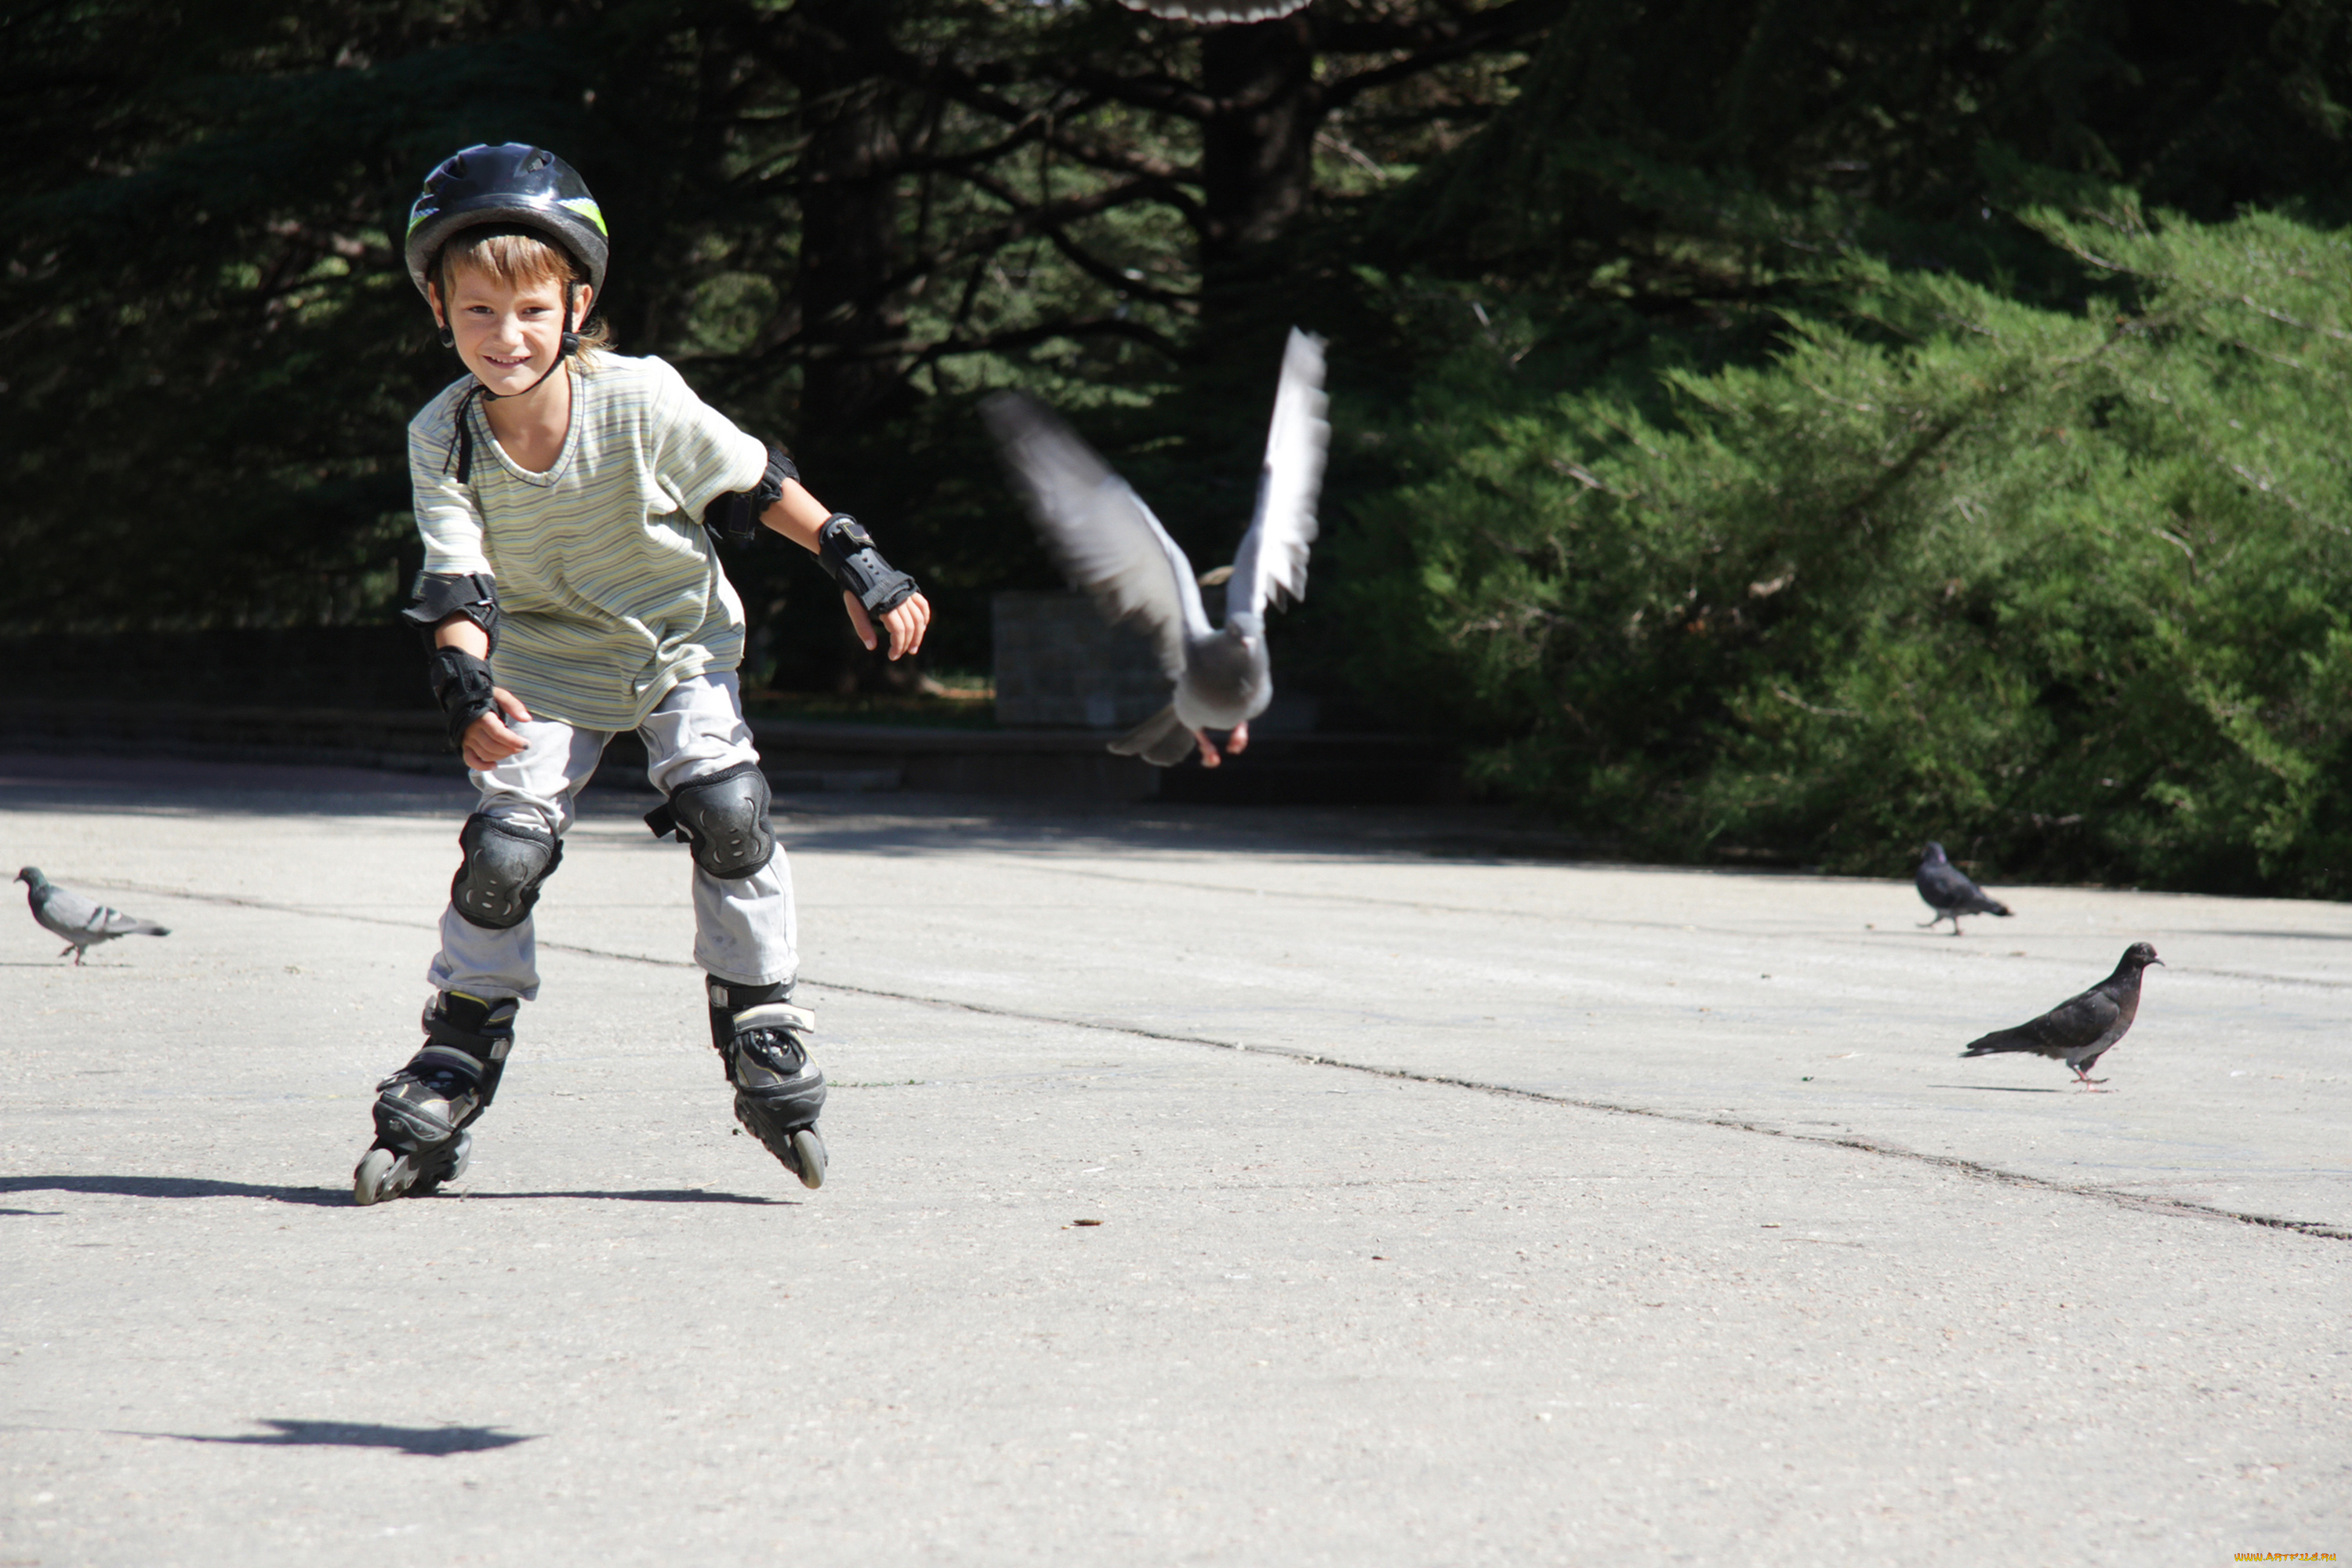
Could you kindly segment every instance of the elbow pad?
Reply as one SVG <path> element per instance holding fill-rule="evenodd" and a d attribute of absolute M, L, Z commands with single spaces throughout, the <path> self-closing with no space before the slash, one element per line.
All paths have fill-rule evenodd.
<path fill-rule="evenodd" d="M 702 521 L 707 530 L 735 546 L 746 545 L 757 536 L 760 516 L 782 496 L 784 480 L 799 479 L 797 468 L 785 449 L 772 442 L 768 444 L 768 464 L 761 480 L 751 491 L 723 493 L 707 505 Z"/>
<path fill-rule="evenodd" d="M 488 637 L 492 652 L 496 647 L 498 614 L 493 578 L 480 574 L 453 574 L 419 573 L 413 596 L 415 603 L 399 614 L 424 636 L 430 649 L 434 630 L 452 615 L 462 616 L 478 626 Z"/>
<path fill-rule="evenodd" d="M 913 577 L 890 566 L 878 553 L 869 534 L 855 518 L 837 512 L 829 518 L 818 533 L 820 563 L 840 586 L 858 599 L 870 616 L 877 617 L 895 608 L 919 591 Z"/>

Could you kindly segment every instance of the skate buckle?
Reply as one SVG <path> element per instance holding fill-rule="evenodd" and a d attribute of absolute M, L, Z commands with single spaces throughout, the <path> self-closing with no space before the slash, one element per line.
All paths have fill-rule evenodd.
<path fill-rule="evenodd" d="M 739 1035 L 758 1028 L 777 1028 L 797 1033 L 814 1032 L 814 1020 L 813 1012 L 785 1003 L 778 1002 L 756 1005 L 733 1014 L 731 1020 L 733 1031 Z"/>

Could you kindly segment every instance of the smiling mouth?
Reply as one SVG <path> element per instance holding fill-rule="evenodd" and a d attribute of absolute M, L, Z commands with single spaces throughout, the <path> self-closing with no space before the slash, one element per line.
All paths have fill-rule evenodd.
<path fill-rule="evenodd" d="M 518 357 L 507 357 L 486 353 L 482 356 L 487 363 L 503 368 L 527 368 L 530 362 L 528 355 Z"/>

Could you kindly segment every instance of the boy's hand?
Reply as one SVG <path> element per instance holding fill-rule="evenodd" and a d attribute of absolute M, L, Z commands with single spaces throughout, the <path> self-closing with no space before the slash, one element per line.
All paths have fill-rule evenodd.
<path fill-rule="evenodd" d="M 520 721 L 530 721 L 531 717 L 522 702 L 504 689 L 493 687 L 491 694 L 499 712 L 484 714 L 467 730 L 461 750 L 467 767 L 485 772 L 527 748 L 527 742 L 501 721 L 501 716 Z"/>
<path fill-rule="evenodd" d="M 884 615 L 881 623 L 891 637 L 887 656 L 891 660 L 919 651 L 931 615 L 927 599 L 918 592 Z M 870 651 L 878 647 L 874 623 L 855 595 L 845 592 L 843 596 L 855 629 L 864 646 Z"/>

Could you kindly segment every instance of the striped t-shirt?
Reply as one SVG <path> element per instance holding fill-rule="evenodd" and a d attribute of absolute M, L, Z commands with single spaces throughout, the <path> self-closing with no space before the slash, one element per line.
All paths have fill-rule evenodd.
<path fill-rule="evenodd" d="M 666 362 L 600 353 L 572 374 L 572 416 L 564 450 L 545 473 L 520 468 L 494 440 L 478 398 L 468 410 L 474 447 L 469 485 L 457 484 L 452 458 L 455 413 L 472 377 L 460 378 L 427 405 L 409 425 L 409 459 L 426 574 L 488 574 L 494 577 L 500 617 L 492 676 L 538 716 L 602 731 L 635 729 L 678 681 L 740 663 L 745 629 L 743 611 L 698 521 L 716 496 L 754 488 L 767 466 L 765 446 L 701 402 Z"/>

